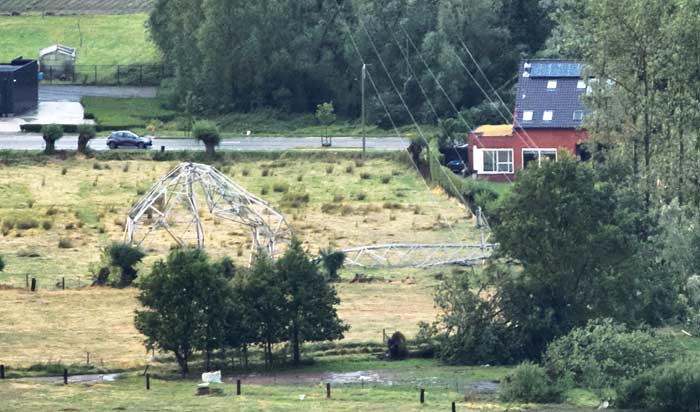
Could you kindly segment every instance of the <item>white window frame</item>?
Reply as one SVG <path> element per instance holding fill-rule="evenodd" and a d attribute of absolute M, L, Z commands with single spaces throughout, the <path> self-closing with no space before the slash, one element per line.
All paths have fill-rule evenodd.
<path fill-rule="evenodd" d="M 558 161 L 558 153 L 557 149 L 553 148 L 523 148 L 521 151 L 521 169 L 525 169 L 526 165 L 525 160 L 525 152 L 536 152 L 538 156 L 538 162 L 537 166 L 541 168 L 542 160 L 542 153 L 545 152 L 549 153 L 553 152 L 555 156 L 555 161 Z"/>
<path fill-rule="evenodd" d="M 585 117 L 585 112 L 582 110 L 577 110 L 573 112 L 573 120 L 576 121 L 583 121 L 584 115 Z M 577 113 L 580 113 L 580 118 L 577 118 Z"/>
<path fill-rule="evenodd" d="M 542 120 L 546 122 L 550 122 L 553 121 L 554 113 L 555 112 L 551 110 L 547 110 L 543 112 L 543 115 Z M 550 118 L 547 118 L 548 117 Z"/>
<path fill-rule="evenodd" d="M 578 80 L 577 84 L 577 88 L 578 90 L 587 89 L 588 86 L 584 80 Z"/>
<path fill-rule="evenodd" d="M 548 80 L 547 85 L 547 89 L 550 90 L 556 90 L 558 85 L 558 81 L 556 80 Z"/>
<path fill-rule="evenodd" d="M 513 174 L 515 172 L 514 163 L 514 149 L 488 149 L 480 149 L 481 155 L 481 167 L 479 171 L 477 171 L 481 174 L 490 175 Z M 485 171 L 485 163 L 484 159 L 487 157 L 487 152 L 496 152 L 495 162 L 494 163 L 496 171 Z M 509 153 L 510 161 L 508 162 L 502 162 L 498 160 L 498 153 L 505 152 Z M 508 171 L 499 171 L 501 165 L 509 165 Z"/>
<path fill-rule="evenodd" d="M 534 116 L 534 111 L 528 110 L 524 111 L 523 112 L 523 121 L 532 121 Z"/>

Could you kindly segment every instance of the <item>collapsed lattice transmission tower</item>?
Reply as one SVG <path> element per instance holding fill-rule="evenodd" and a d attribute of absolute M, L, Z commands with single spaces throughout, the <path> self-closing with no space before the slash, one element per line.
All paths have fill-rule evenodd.
<path fill-rule="evenodd" d="M 240 224 L 248 228 L 252 239 L 251 247 L 254 251 L 263 248 L 273 255 L 277 244 L 288 240 L 291 236 L 291 230 L 284 216 L 263 200 L 250 193 L 213 167 L 207 165 L 194 163 L 182 163 L 173 169 L 150 189 L 148 193 L 134 205 L 127 217 L 125 232 L 125 240 L 129 243 L 140 245 L 155 231 L 162 229 L 180 246 L 194 245 L 203 249 L 205 239 L 200 212 L 204 208 L 212 215 L 218 218 Z"/>

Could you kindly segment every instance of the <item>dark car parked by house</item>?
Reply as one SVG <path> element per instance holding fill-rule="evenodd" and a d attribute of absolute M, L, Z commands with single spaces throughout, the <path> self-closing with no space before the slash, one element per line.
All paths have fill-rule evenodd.
<path fill-rule="evenodd" d="M 142 137 L 130 131 L 116 131 L 111 133 L 106 142 L 107 146 L 111 149 L 116 149 L 120 147 L 132 147 L 142 149 L 144 149 L 152 146 L 152 138 L 147 136 Z"/>

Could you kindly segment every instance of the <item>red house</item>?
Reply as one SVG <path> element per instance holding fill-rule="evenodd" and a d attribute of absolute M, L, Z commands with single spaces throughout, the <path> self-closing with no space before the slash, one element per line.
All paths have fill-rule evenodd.
<path fill-rule="evenodd" d="M 534 60 L 521 62 L 514 115 L 514 121 L 512 125 L 481 126 L 469 134 L 468 141 L 470 170 L 479 177 L 494 181 L 514 180 L 516 171 L 528 167 L 538 165 L 545 159 L 557 160 L 557 150 L 564 150 L 577 155 L 579 146 L 588 139 L 588 133 L 580 127 L 586 112 L 581 97 L 587 93 L 588 87 L 581 77 L 582 65 L 576 61 L 554 60 Z"/>

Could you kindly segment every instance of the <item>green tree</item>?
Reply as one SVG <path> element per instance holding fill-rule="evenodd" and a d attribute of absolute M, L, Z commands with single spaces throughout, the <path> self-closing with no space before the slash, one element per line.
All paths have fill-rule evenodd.
<path fill-rule="evenodd" d="M 167 259 L 156 262 L 153 266 L 151 275 L 141 282 L 138 300 L 145 309 L 136 311 L 135 324 L 137 329 L 146 336 L 146 345 L 173 353 L 184 377 L 189 373 L 189 362 L 195 350 L 202 350 L 208 353 L 222 344 L 224 330 L 222 321 L 226 318 L 226 308 L 224 303 L 229 292 L 224 278 L 209 261 L 205 253 L 196 249 L 178 249 L 171 252 Z"/>
<path fill-rule="evenodd" d="M 80 153 L 86 154 L 88 150 L 88 142 L 96 137 L 96 130 L 94 125 L 86 124 L 82 124 L 78 126 L 78 146 L 77 150 Z"/>
<path fill-rule="evenodd" d="M 328 126 L 332 124 L 336 120 L 336 116 L 334 107 L 332 102 L 328 102 L 317 105 L 315 115 L 318 122 L 325 127 L 325 137 L 329 137 L 328 130 Z"/>
<path fill-rule="evenodd" d="M 221 139 L 218 127 L 213 122 L 207 121 L 198 121 L 193 124 L 192 131 L 195 140 L 200 141 L 204 144 L 208 155 L 214 155 L 217 146 L 219 146 Z"/>
<path fill-rule="evenodd" d="M 44 154 L 53 154 L 55 151 L 55 143 L 63 137 L 63 129 L 61 125 L 53 124 L 44 125 L 41 130 L 42 136 L 45 144 Z"/>
<path fill-rule="evenodd" d="M 266 364 L 270 365 L 273 361 L 273 345 L 282 341 L 285 337 L 286 327 L 288 323 L 288 311 L 286 305 L 286 297 L 284 285 L 280 280 L 274 263 L 264 251 L 259 251 L 254 256 L 250 269 L 235 279 L 235 285 L 236 294 L 244 309 L 241 314 L 242 324 L 244 331 L 241 335 L 244 352 L 247 351 L 247 345 L 254 342 L 262 344 L 264 351 Z"/>
<path fill-rule="evenodd" d="M 288 318 L 288 329 L 294 364 L 300 363 L 301 346 L 305 342 L 309 342 L 342 339 L 344 332 L 350 328 L 338 318 L 335 306 L 340 303 L 334 288 L 328 284 L 316 265 L 309 258 L 298 239 L 292 239 L 288 249 L 282 257 L 276 262 L 275 266 L 286 297 L 286 314 Z"/>

